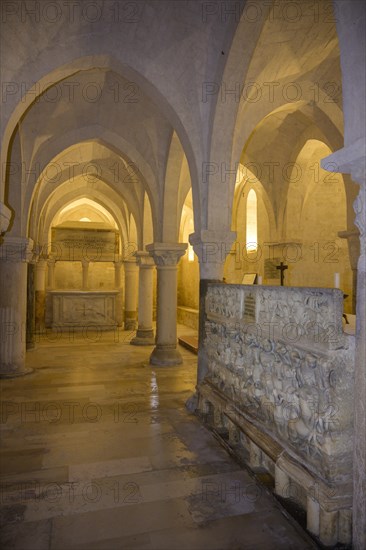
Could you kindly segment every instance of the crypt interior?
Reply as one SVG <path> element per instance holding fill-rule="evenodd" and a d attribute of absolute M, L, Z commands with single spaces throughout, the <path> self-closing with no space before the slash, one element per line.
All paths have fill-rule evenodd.
<path fill-rule="evenodd" d="M 174 0 L 33 2 L 2 2 L 1 39 L 2 125 L 0 200 L 1 537 L 4 547 L 20 549 L 105 549 L 366 548 L 366 340 L 365 5 L 361 0 L 197 1 Z"/>

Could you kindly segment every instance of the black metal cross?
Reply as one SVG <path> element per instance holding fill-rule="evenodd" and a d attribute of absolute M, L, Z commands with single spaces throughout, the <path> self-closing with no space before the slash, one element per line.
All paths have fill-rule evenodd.
<path fill-rule="evenodd" d="M 282 261 L 279 266 L 276 266 L 276 269 L 280 270 L 281 282 L 280 281 L 281 286 L 284 286 L 284 272 L 287 268 L 288 270 L 288 265 L 285 265 Z"/>

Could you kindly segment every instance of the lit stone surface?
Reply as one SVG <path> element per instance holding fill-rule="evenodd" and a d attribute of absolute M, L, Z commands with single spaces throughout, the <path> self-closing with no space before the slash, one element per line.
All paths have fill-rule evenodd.
<path fill-rule="evenodd" d="M 28 365 L 36 368 L 24 384 L 23 380 L 2 382 L 3 409 L 1 462 L 2 506 L 2 543 L 5 548 L 46 550 L 133 548 L 156 549 L 231 549 L 236 547 L 309 549 L 316 546 L 286 519 L 274 499 L 231 459 L 209 432 L 183 406 L 194 387 L 196 356 L 181 348 L 183 363 L 181 367 L 153 369 L 148 363 L 149 351 L 144 348 L 130 346 L 128 332 L 115 333 L 103 333 L 98 342 L 86 341 L 79 333 L 72 342 L 65 333 L 53 343 L 43 340 L 28 358 Z"/>
<path fill-rule="evenodd" d="M 177 308 L 179 321 L 199 330 L 201 344 L 206 337 L 203 315 L 208 280 L 240 284 L 245 277 L 256 275 L 263 285 L 280 285 L 278 265 L 286 264 L 284 286 L 341 287 L 345 313 L 356 316 L 356 323 L 345 329 L 356 338 L 355 350 L 326 346 L 316 353 L 302 341 L 288 351 L 294 361 L 306 362 L 307 380 L 316 372 L 330 374 L 323 358 L 350 353 L 354 360 L 353 417 L 355 438 L 346 445 L 349 430 L 334 442 L 326 435 L 334 411 L 329 410 L 308 434 L 314 415 L 307 402 L 308 383 L 287 397 L 286 415 L 302 408 L 303 423 L 292 417 L 291 427 L 283 421 L 284 403 L 275 404 L 275 432 L 282 441 L 288 439 L 297 456 L 306 454 L 306 463 L 333 475 L 332 462 L 347 447 L 344 475 L 353 476 L 352 543 L 356 550 L 366 549 L 366 313 L 365 54 L 366 4 L 363 0 L 237 1 L 158 0 L 79 2 L 56 0 L 49 2 L 1 2 L 1 104 L 0 257 L 4 249 L 3 237 L 34 241 L 33 259 L 47 262 L 47 290 L 40 279 L 32 290 L 32 266 L 0 264 L 0 375 L 15 376 L 25 373 L 25 348 L 31 348 L 44 335 L 57 341 L 57 334 L 44 332 L 51 325 L 49 290 L 117 290 L 115 323 L 131 331 L 142 325 L 137 342 L 151 343 L 151 302 L 137 306 L 137 274 L 127 267 L 123 278 L 119 263 L 150 243 L 191 243 L 175 273 L 153 272 L 153 315 L 157 320 L 157 344 L 151 359 L 157 364 L 180 364 L 175 328 Z M 349 509 L 335 512 L 323 505 L 318 529 L 327 540 L 349 541 L 351 531 Z M 263 466 L 272 472 L 282 447 L 253 432 L 258 444 L 247 441 L 243 452 L 257 470 Z M 204 406 L 231 445 L 238 445 L 242 437 L 234 420 Z M 76 255 L 70 256 L 69 224 L 89 233 L 76 244 Z M 198 351 L 198 382 L 207 375 L 210 359 L 202 345 Z M 54 250 L 49 244 L 57 226 L 66 239 L 66 245 Z M 268 371 L 268 352 L 264 340 L 251 346 L 252 353 L 262 355 Z M 317 506 L 308 501 L 309 525 L 317 532 Z M 94 239 L 89 229 L 107 225 L 111 235 Z M 319 376 L 320 402 L 327 401 L 328 387 Z M 97 261 L 102 243 L 113 245 L 103 261 Z M 299 470 L 288 460 L 287 467 L 299 487 Z M 124 546 L 148 544 L 144 535 L 134 542 L 132 534 Z M 47 519 L 37 532 L 46 536 L 51 526 Z M 272 392 L 277 397 L 281 380 L 274 376 Z M 244 304 L 248 317 L 253 316 L 253 299 Z M 348 426 L 350 415 L 348 409 L 340 424 Z M 98 391 L 95 384 L 85 384 L 93 395 Z M 197 403 L 197 393 L 189 402 L 192 411 Z M 345 394 L 351 389 L 346 369 Z M 108 353 L 101 360 L 101 370 L 109 360 Z M 348 454 L 353 445 L 352 474 Z M 96 318 L 91 310 L 84 323 Z M 182 546 L 177 528 L 175 545 Z M 306 494 L 301 494 L 302 505 L 306 507 Z M 112 539 L 105 546 L 119 545 Z M 153 543 L 162 548 L 159 537 Z"/>

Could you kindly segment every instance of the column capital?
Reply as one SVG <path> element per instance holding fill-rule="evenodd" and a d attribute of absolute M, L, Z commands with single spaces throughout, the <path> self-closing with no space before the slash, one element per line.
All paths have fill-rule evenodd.
<path fill-rule="evenodd" d="M 6 235 L 3 239 L 2 245 L 0 247 L 0 261 L 13 262 L 28 262 L 32 261 L 33 257 L 32 248 L 33 250 L 33 240 L 28 238 L 14 237 Z"/>
<path fill-rule="evenodd" d="M 351 144 L 344 147 L 321 160 L 321 167 L 329 172 L 344 173 L 350 174 L 353 180 L 364 188 L 366 184 L 366 170 L 365 147 L 365 137 L 361 137 Z"/>
<path fill-rule="evenodd" d="M 356 215 L 354 224 L 359 229 L 360 235 L 360 246 L 361 244 L 360 256 L 364 258 L 366 255 L 366 245 L 365 241 L 366 229 L 365 213 L 366 203 L 366 169 L 365 146 L 365 137 L 361 137 L 351 144 L 341 149 L 330 155 L 321 161 L 322 168 L 330 172 L 345 173 L 350 174 L 352 179 L 360 185 L 360 191 L 353 204 L 353 207 Z"/>
<path fill-rule="evenodd" d="M 11 211 L 4 203 L 0 201 L 0 234 L 2 234 L 6 232 L 9 226 L 11 217 Z"/>
<path fill-rule="evenodd" d="M 358 259 L 360 255 L 360 232 L 357 227 L 355 229 L 343 231 L 338 231 L 338 236 L 343 239 L 346 239 L 348 243 L 349 254 L 351 266 L 352 270 L 356 270 L 357 268 Z"/>
<path fill-rule="evenodd" d="M 141 270 L 142 269 L 150 269 L 154 267 L 155 263 L 153 257 L 146 251 L 138 251 L 133 254 L 136 258 L 137 263 Z"/>
<path fill-rule="evenodd" d="M 226 258 L 236 237 L 236 232 L 223 230 L 202 230 L 189 235 L 189 241 L 198 257 L 200 265 L 200 273 L 201 279 L 218 280 L 222 280 L 224 264 Z"/>
<path fill-rule="evenodd" d="M 166 243 L 156 242 L 146 246 L 146 249 L 150 255 L 154 260 L 155 263 L 158 268 L 170 267 L 176 267 L 180 259 L 184 254 L 187 248 L 187 243 Z"/>

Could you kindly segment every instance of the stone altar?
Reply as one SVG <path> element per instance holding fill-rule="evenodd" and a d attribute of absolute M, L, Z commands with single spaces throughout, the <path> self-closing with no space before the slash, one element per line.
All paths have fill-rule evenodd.
<path fill-rule="evenodd" d="M 230 285 L 211 283 L 208 287 L 205 303 L 205 336 L 203 347 L 208 360 L 206 377 L 198 384 L 198 413 L 225 441 L 233 451 L 253 469 L 259 468 L 272 474 L 275 484 L 275 493 L 284 498 L 294 498 L 307 511 L 307 529 L 325 545 L 351 542 L 353 418 L 354 337 L 342 333 L 343 295 L 339 289 L 311 288 L 295 288 Z"/>
<path fill-rule="evenodd" d="M 94 327 L 100 330 L 112 330 L 122 323 L 118 314 L 121 310 L 121 306 L 118 302 L 120 295 L 119 290 L 90 291 L 74 290 L 52 290 L 47 292 L 46 303 L 46 327 L 55 330 L 71 328 L 78 330 L 82 330 L 88 327 Z"/>

